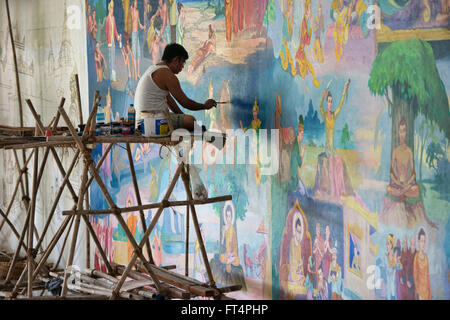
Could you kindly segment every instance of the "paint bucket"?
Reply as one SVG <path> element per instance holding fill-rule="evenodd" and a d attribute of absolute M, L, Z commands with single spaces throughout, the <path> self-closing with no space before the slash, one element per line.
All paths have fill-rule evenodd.
<path fill-rule="evenodd" d="M 146 111 L 139 114 L 143 120 L 143 125 L 141 131 L 143 136 L 148 137 L 154 137 L 163 136 L 167 135 L 169 130 L 168 123 L 167 119 L 163 111 Z"/>

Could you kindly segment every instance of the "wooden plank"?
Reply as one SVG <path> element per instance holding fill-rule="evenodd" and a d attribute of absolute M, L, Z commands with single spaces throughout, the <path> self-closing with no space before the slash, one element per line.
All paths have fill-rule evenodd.
<path fill-rule="evenodd" d="M 6 146 L 5 149 L 26 149 L 30 148 L 49 147 L 68 147 L 75 146 L 75 142 L 56 142 L 58 141 L 50 142 L 45 141 L 43 142 L 28 143 L 20 144 L 14 144 Z"/>
<path fill-rule="evenodd" d="M 172 141 L 172 138 L 170 136 L 156 137 L 146 137 L 141 135 L 135 134 L 136 135 L 124 136 L 96 136 L 90 139 L 87 139 L 87 142 L 92 143 L 149 143 L 167 145 L 175 145 L 179 143 L 179 141 Z M 61 136 L 54 135 L 47 137 L 47 141 L 74 141 L 73 136 Z M 202 140 L 202 136 L 191 135 L 191 140 Z"/>

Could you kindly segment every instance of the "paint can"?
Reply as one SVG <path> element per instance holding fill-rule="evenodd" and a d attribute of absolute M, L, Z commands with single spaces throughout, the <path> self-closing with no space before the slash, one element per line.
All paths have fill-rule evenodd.
<path fill-rule="evenodd" d="M 120 135 L 122 132 L 122 126 L 120 122 L 111 122 L 110 125 L 110 134 L 113 135 Z"/>
<path fill-rule="evenodd" d="M 133 134 L 132 125 L 128 123 L 122 123 L 122 134 L 125 135 L 131 135 Z"/>
<path fill-rule="evenodd" d="M 146 111 L 140 113 L 141 118 L 143 119 L 143 123 L 141 131 L 144 137 L 155 137 L 167 135 L 169 130 L 168 123 L 167 119 L 163 111 Z"/>

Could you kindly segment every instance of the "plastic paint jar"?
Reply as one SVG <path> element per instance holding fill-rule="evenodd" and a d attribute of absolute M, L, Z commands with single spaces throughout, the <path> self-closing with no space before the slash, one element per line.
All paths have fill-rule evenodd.
<path fill-rule="evenodd" d="M 168 123 L 165 113 L 161 111 L 147 111 L 139 113 L 143 120 L 143 124 L 141 132 L 142 132 L 143 136 L 148 137 L 153 137 L 164 136 L 168 135 L 169 130 Z"/>

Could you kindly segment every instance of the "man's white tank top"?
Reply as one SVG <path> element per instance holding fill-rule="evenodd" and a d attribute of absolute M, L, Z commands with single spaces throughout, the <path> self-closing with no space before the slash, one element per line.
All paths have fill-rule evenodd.
<path fill-rule="evenodd" d="M 165 65 L 152 65 L 145 71 L 137 85 L 134 104 L 137 112 L 148 111 L 162 111 L 166 108 L 167 102 L 167 96 L 170 92 L 166 90 L 163 90 L 157 86 L 153 80 L 152 75 L 156 70 L 163 68 L 169 68 Z"/>

